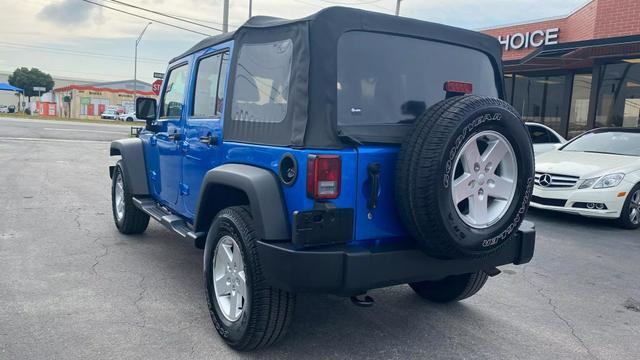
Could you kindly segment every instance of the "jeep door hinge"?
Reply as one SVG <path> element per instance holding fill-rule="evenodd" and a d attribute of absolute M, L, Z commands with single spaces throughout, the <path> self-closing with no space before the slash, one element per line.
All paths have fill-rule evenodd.
<path fill-rule="evenodd" d="M 375 209 L 377 206 L 378 197 L 380 188 L 380 163 L 368 163 L 367 170 L 368 174 L 370 183 L 370 191 L 369 198 L 367 202 L 367 207 L 370 211 Z"/>

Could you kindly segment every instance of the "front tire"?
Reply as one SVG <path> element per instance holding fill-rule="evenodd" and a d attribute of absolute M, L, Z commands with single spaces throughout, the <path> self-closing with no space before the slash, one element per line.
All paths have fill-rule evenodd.
<path fill-rule="evenodd" d="M 412 283 L 408 284 L 418 295 L 427 300 L 438 303 L 448 303 L 462 300 L 472 296 L 478 292 L 484 285 L 489 277 L 486 273 L 481 271 L 481 272 L 463 274 L 450 276 L 440 280 L 434 281 L 427 281 Z"/>
<path fill-rule="evenodd" d="M 204 273 L 205 291 L 210 314 L 216 330 L 229 346 L 240 351 L 253 350 L 271 345 L 284 336 L 290 324 L 295 306 L 295 294 L 274 288 L 268 285 L 262 273 L 257 251 L 257 239 L 250 211 L 245 207 L 231 207 L 221 211 L 213 221 L 207 237 L 204 254 Z"/>
<path fill-rule="evenodd" d="M 149 216 L 136 207 L 133 203 L 133 197 L 129 189 L 129 184 L 127 183 L 122 160 L 118 160 L 112 178 L 112 187 L 111 191 L 112 197 L 112 211 L 115 224 L 119 231 L 124 234 L 139 234 L 145 231 L 149 222 Z"/>
<path fill-rule="evenodd" d="M 634 186 L 627 196 L 622 209 L 620 217 L 617 221 L 619 226 L 626 229 L 635 229 L 640 228 L 640 183 Z"/>

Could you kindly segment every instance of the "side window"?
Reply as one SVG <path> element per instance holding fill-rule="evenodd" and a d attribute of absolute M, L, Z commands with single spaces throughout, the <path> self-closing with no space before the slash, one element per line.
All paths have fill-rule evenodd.
<path fill-rule="evenodd" d="M 257 122 L 278 123 L 284 120 L 286 116 L 293 54 L 293 43 L 290 39 L 268 43 L 243 45 L 239 52 L 233 93 L 232 120 Z"/>
<path fill-rule="evenodd" d="M 222 60 L 220 70 L 220 78 L 218 82 L 218 85 L 216 101 L 216 115 L 219 116 L 221 115 L 223 108 L 224 101 L 225 95 L 225 88 L 228 70 L 229 68 L 229 52 L 222 53 Z"/>
<path fill-rule="evenodd" d="M 551 132 L 549 132 L 549 137 L 550 143 L 560 143 L 562 142 L 558 136 Z"/>
<path fill-rule="evenodd" d="M 552 139 L 551 134 L 545 129 L 539 126 L 531 125 L 528 126 L 528 127 L 532 141 L 533 144 L 552 143 Z"/>
<path fill-rule="evenodd" d="M 229 59 L 229 53 L 225 52 L 200 59 L 197 66 L 195 89 L 191 116 L 198 118 L 215 118 L 221 115 L 224 98 L 224 92 Z"/>
<path fill-rule="evenodd" d="M 171 70 L 167 78 L 167 82 L 163 96 L 161 107 L 161 112 L 160 117 L 165 118 L 180 117 L 184 106 L 186 87 L 188 81 L 189 69 L 188 64 L 185 64 Z"/>

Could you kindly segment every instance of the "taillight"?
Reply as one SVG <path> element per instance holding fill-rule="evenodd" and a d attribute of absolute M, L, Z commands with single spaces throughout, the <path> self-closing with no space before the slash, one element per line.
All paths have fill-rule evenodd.
<path fill-rule="evenodd" d="M 307 166 L 307 194 L 310 198 L 317 199 L 334 199 L 338 197 L 340 193 L 341 167 L 341 160 L 340 156 L 334 155 L 309 155 Z"/>
<path fill-rule="evenodd" d="M 458 94 L 471 94 L 473 91 L 473 87 L 472 83 L 465 82 L 451 81 L 446 81 L 444 84 L 443 88 L 447 93 Z"/>

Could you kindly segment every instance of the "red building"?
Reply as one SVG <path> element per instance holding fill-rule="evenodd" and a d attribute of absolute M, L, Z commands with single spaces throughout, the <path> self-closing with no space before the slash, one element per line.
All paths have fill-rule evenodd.
<path fill-rule="evenodd" d="M 496 37 L 503 46 L 503 62 L 505 73 L 506 98 L 523 116 L 525 120 L 544 123 L 569 138 L 591 128 L 604 126 L 637 127 L 640 123 L 640 0 L 593 0 L 568 15 L 550 19 L 483 30 L 483 32 Z"/>

